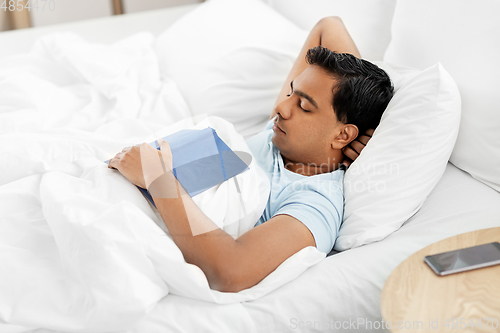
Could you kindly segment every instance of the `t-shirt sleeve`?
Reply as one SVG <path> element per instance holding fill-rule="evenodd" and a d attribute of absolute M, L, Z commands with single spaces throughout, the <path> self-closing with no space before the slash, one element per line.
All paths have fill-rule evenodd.
<path fill-rule="evenodd" d="M 277 210 L 274 216 L 282 214 L 290 215 L 303 223 L 311 232 L 315 240 L 317 249 L 322 252 L 328 254 L 333 247 L 338 234 L 343 214 L 343 194 L 341 189 L 337 185 L 324 183 L 314 184 L 310 184 L 304 183 L 297 187 L 293 185 L 293 189 L 289 189 L 290 193 L 287 194 L 285 199 Z"/>

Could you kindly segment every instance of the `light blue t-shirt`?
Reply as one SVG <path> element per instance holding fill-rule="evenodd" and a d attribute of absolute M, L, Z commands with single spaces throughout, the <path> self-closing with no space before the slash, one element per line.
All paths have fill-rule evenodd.
<path fill-rule="evenodd" d="M 326 173 L 310 176 L 304 176 L 285 169 L 282 157 L 278 149 L 273 145 L 271 140 L 273 133 L 272 129 L 273 121 L 270 120 L 264 130 L 247 141 L 250 149 L 258 165 L 262 168 L 269 178 L 271 183 L 271 192 L 264 212 L 255 226 L 262 224 L 276 215 L 284 214 L 289 215 L 301 221 L 312 233 L 318 250 L 328 254 L 333 247 L 342 221 L 344 201 L 343 192 L 343 185 L 344 169 L 338 169 L 330 173 Z"/>

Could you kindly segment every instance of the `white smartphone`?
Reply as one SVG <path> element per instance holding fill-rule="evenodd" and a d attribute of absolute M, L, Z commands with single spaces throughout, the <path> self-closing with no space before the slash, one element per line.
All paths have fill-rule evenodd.
<path fill-rule="evenodd" d="M 500 264 L 500 243 L 496 242 L 472 247 L 426 256 L 424 260 L 436 274 L 441 276 L 499 264 Z"/>

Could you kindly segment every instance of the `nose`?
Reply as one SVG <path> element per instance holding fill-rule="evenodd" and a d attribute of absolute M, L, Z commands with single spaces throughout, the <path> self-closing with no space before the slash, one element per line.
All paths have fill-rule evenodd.
<path fill-rule="evenodd" d="M 284 119 L 286 119 L 290 118 L 291 114 L 291 108 L 289 104 L 290 97 L 287 99 L 286 99 L 277 104 L 275 108 L 275 112 L 279 115 Z"/>

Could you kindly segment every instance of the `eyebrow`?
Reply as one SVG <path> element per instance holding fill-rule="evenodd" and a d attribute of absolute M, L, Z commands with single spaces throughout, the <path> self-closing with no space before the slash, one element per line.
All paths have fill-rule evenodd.
<path fill-rule="evenodd" d="M 294 80 L 292 80 L 290 84 L 291 90 L 298 95 L 306 99 L 317 109 L 318 109 L 318 107 L 316 101 L 309 95 L 299 90 L 294 92 L 293 85 Z"/>

